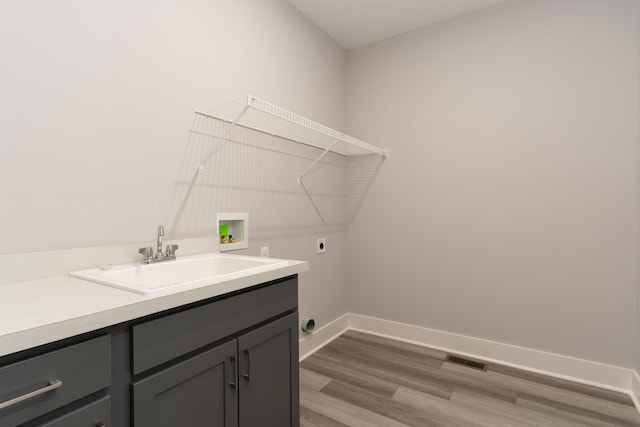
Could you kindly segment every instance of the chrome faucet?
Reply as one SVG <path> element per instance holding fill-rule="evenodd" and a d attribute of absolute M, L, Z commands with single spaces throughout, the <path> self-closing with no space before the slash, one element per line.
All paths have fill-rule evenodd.
<path fill-rule="evenodd" d="M 158 228 L 157 243 L 156 256 L 153 255 L 153 249 L 151 246 L 140 248 L 138 252 L 143 255 L 142 263 L 145 264 L 167 261 L 176 259 L 175 251 L 178 249 L 178 245 L 167 245 L 164 254 L 162 251 L 163 238 L 165 234 L 164 228 L 161 224 Z"/>
<path fill-rule="evenodd" d="M 157 241 L 157 245 L 156 258 L 164 258 L 164 253 L 163 255 L 162 248 L 163 238 L 165 233 L 163 225 L 159 225 L 158 228 Z"/>

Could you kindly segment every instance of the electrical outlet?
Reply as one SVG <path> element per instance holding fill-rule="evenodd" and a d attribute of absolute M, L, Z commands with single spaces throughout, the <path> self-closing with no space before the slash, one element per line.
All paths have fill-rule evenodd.
<path fill-rule="evenodd" d="M 261 257 L 269 257 L 269 247 L 261 247 Z"/>
<path fill-rule="evenodd" d="M 324 238 L 319 238 L 318 240 L 317 238 L 317 243 L 316 247 L 317 249 L 317 253 L 325 253 L 326 251 L 326 239 Z"/>

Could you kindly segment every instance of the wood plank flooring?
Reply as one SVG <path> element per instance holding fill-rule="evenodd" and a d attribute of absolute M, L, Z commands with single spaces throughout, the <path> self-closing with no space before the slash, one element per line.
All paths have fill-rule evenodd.
<path fill-rule="evenodd" d="M 488 369 L 483 371 L 445 361 L 446 353 L 436 350 L 353 331 L 349 331 L 303 361 L 300 367 L 300 405 L 301 427 L 373 427 L 441 426 L 452 427 L 544 426 L 548 427 L 595 426 L 640 426 L 640 416 L 628 395 L 489 363 Z"/>

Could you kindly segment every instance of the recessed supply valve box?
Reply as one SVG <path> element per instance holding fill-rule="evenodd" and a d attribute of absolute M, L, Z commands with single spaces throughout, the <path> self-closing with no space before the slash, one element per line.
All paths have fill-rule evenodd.
<path fill-rule="evenodd" d="M 244 249 L 248 248 L 248 213 L 217 213 L 217 226 L 220 252 Z"/>

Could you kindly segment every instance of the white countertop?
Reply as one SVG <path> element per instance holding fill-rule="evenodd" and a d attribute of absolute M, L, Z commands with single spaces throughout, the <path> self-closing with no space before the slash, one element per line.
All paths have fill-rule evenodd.
<path fill-rule="evenodd" d="M 156 295 L 142 295 L 79 279 L 63 276 L 0 285 L 0 356 L 6 355 L 37 346 L 120 323 L 172 308 L 217 296 L 299 273 L 308 270 L 308 262 L 288 260 L 285 266 L 273 270 L 249 275 L 213 285 L 184 290 L 178 288 Z"/>

